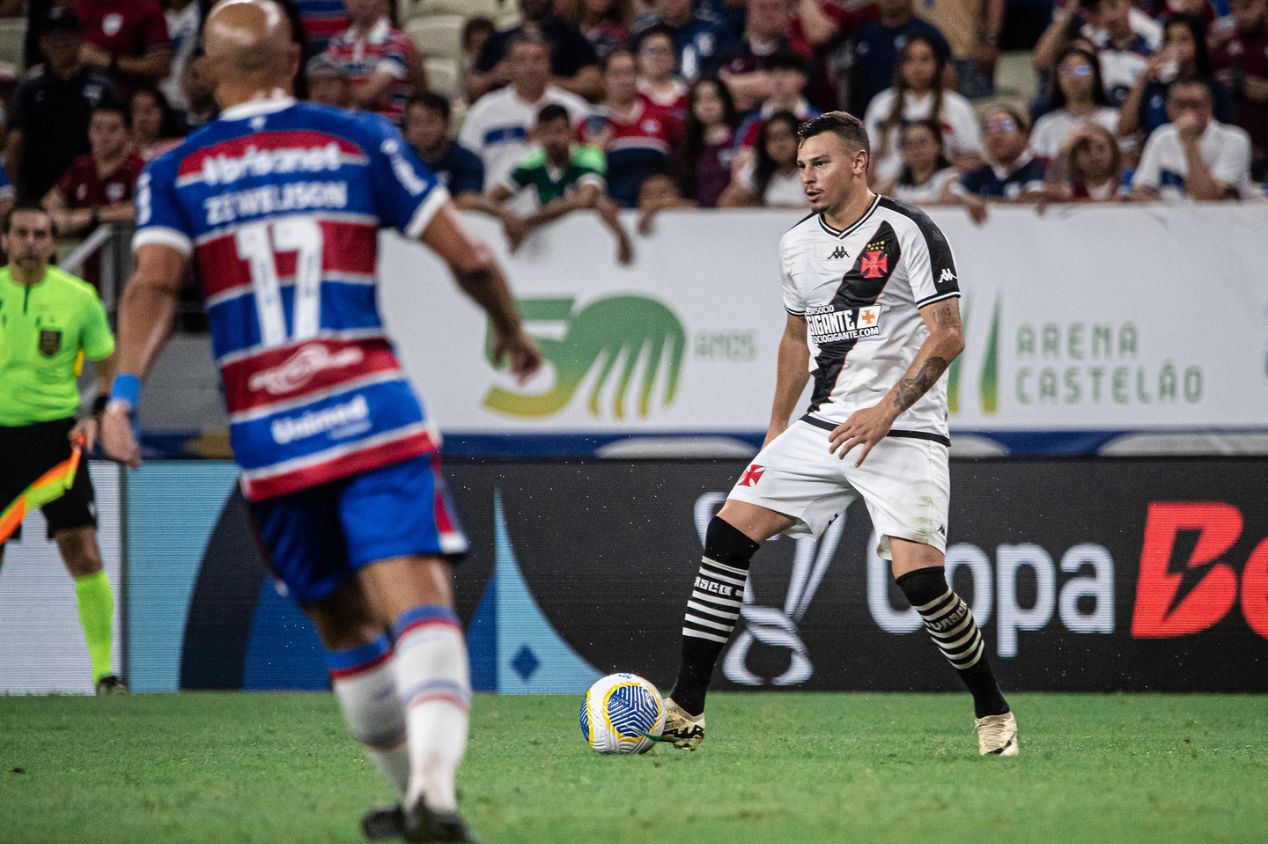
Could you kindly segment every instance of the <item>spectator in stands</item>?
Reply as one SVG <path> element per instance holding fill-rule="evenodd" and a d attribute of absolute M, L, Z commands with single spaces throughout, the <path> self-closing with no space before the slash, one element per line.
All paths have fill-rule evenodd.
<path fill-rule="evenodd" d="M 422 159 L 435 173 L 448 190 L 458 207 L 464 207 L 464 197 L 481 195 L 484 190 L 484 167 L 479 157 L 450 138 L 451 122 L 451 107 L 448 99 L 432 91 L 413 97 L 406 106 L 404 136 Z"/>
<path fill-rule="evenodd" d="M 686 121 L 688 104 L 688 84 L 676 75 L 676 55 L 673 33 L 665 27 L 654 27 L 641 32 L 634 45 L 638 69 L 638 92 L 655 104 L 668 110 L 680 121 Z"/>
<path fill-rule="evenodd" d="M 790 50 L 780 50 L 765 60 L 770 82 L 771 95 L 758 107 L 744 116 L 737 133 L 742 151 L 740 162 L 744 161 L 747 154 L 742 150 L 751 150 L 757 145 L 757 137 L 761 124 L 776 112 L 789 112 L 804 122 L 820 115 L 819 110 L 809 103 L 804 94 L 807 81 L 806 65 L 800 56 Z"/>
<path fill-rule="evenodd" d="M 979 153 L 981 142 L 976 114 L 967 99 L 956 92 L 942 88 L 944 64 L 933 41 L 920 35 L 910 37 L 901 50 L 893 87 L 881 92 L 871 102 L 864 118 L 872 148 L 871 163 L 872 177 L 878 181 L 889 181 L 897 177 L 903 166 L 899 141 L 902 127 L 913 120 L 931 120 L 941 127 L 944 155 L 964 170 L 972 170 L 981 163 Z"/>
<path fill-rule="evenodd" d="M 921 0 L 917 15 L 937 27 L 949 41 L 953 70 L 959 92 L 968 99 L 982 99 L 994 96 L 995 71 L 999 39 L 1004 21 L 1005 0 Z"/>
<path fill-rule="evenodd" d="M 618 218 L 615 204 L 604 196 L 606 166 L 602 152 L 592 146 L 573 143 L 570 114 L 560 105 L 552 103 L 541 108 L 534 131 L 534 137 L 540 146 L 521 160 L 505 181 L 494 184 L 488 198 L 501 206 L 519 191 L 533 188 L 539 209 L 524 218 L 504 217 L 511 250 L 515 251 L 526 236 L 539 227 L 575 211 L 595 210 L 617 239 L 617 260 L 625 265 L 632 261 L 632 245 Z"/>
<path fill-rule="evenodd" d="M 471 101 L 469 80 L 475 71 L 475 66 L 484 45 L 497 32 L 495 21 L 484 16 L 473 16 L 464 21 L 460 38 L 462 51 L 461 90 Z"/>
<path fill-rule="evenodd" d="M 963 175 L 950 190 L 950 195 L 967 206 L 974 219 L 980 222 L 984 218 L 986 202 L 1042 202 L 1045 198 L 1045 167 L 1028 149 L 1028 125 L 1022 112 L 1006 104 L 994 104 L 985 111 L 982 121 L 984 147 L 991 162 Z"/>
<path fill-rule="evenodd" d="M 772 96 L 772 85 L 767 60 L 778 51 L 791 51 L 788 36 L 790 24 L 790 12 L 787 0 L 749 0 L 747 21 L 743 39 L 718 57 L 718 74 L 729 88 L 739 110 L 747 111 L 757 107 Z"/>
<path fill-rule="evenodd" d="M 187 108 L 181 83 L 185 68 L 197 48 L 202 19 L 200 5 L 194 0 L 163 0 L 165 18 L 172 55 L 171 70 L 158 86 L 172 109 L 182 113 Z"/>
<path fill-rule="evenodd" d="M 1093 45 L 1097 52 L 1103 84 L 1111 105 L 1117 108 L 1121 107 L 1139 75 L 1144 72 L 1147 58 L 1160 49 L 1162 37 L 1161 26 L 1134 8 L 1130 0 L 1077 0 L 1056 13 L 1051 24 L 1036 45 L 1032 58 L 1035 69 L 1045 74 L 1052 72 L 1062 51 L 1075 39 L 1085 39 Z"/>
<path fill-rule="evenodd" d="M 689 114 L 686 126 L 682 176 L 682 194 L 701 207 L 714 207 L 731 181 L 732 167 L 735 151 L 735 133 L 738 117 L 728 89 L 717 77 L 707 76 L 697 80 L 691 87 L 689 95 Z"/>
<path fill-rule="evenodd" d="M 1216 12 L 1211 0 L 1137 0 L 1137 5 L 1141 12 L 1160 22 L 1164 23 L 1180 15 L 1192 15 L 1198 17 L 1208 26 L 1215 20 Z M 1221 7 L 1227 6 L 1226 0 L 1219 0 Z"/>
<path fill-rule="evenodd" d="M 217 117 L 219 108 L 214 96 L 214 90 L 208 77 L 206 61 L 201 52 L 197 52 L 186 65 L 181 80 L 182 91 L 185 95 L 186 107 L 183 117 L 186 131 L 192 131 L 209 123 Z"/>
<path fill-rule="evenodd" d="M 547 45 L 540 39 L 522 33 L 509 43 L 507 63 L 510 84 L 481 98 L 468 111 L 460 131 L 459 140 L 462 145 L 479 155 L 484 165 L 486 186 L 503 183 L 514 168 L 530 149 L 529 137 L 541 108 L 548 104 L 559 104 L 567 110 L 574 125 L 589 114 L 590 105 L 575 95 L 550 84 L 550 65 Z"/>
<path fill-rule="evenodd" d="M 49 212 L 59 237 L 76 236 L 88 233 L 100 223 L 132 222 L 135 218 L 132 200 L 135 183 L 146 163 L 131 147 L 129 115 L 124 107 L 117 103 L 98 105 L 92 112 L 89 128 L 91 154 L 78 157 L 43 199 L 43 205 Z"/>
<path fill-rule="evenodd" d="M 350 22 L 345 0 L 293 0 L 297 8 L 303 32 L 313 55 L 323 53 L 333 40 L 348 29 Z"/>
<path fill-rule="evenodd" d="M 87 65 L 97 67 L 112 78 L 120 95 L 126 99 L 135 89 L 155 86 L 170 76 L 172 65 L 172 53 L 164 12 L 156 0 L 75 0 L 73 7 L 81 23 L 84 43 L 81 49 L 81 60 Z"/>
<path fill-rule="evenodd" d="M 117 92 L 108 78 L 96 68 L 85 65 L 80 58 L 81 36 L 79 20 L 70 8 L 54 7 L 40 23 L 38 42 L 46 63 L 41 74 L 24 82 L 17 90 L 10 105 L 8 141 L 6 147 L 6 168 L 21 201 L 39 201 L 78 157 L 89 152 L 88 128 L 92 111 L 100 102 L 117 99 Z"/>
<path fill-rule="evenodd" d="M 1215 45 L 1214 58 L 1218 79 L 1232 94 L 1236 107 L 1238 125 L 1248 133 L 1252 142 L 1253 175 L 1257 180 L 1268 181 L 1268 3 L 1263 0 L 1229 0 L 1234 27 Z"/>
<path fill-rule="evenodd" d="M 162 92 L 157 89 L 142 89 L 133 94 L 129 104 L 129 111 L 131 127 L 131 140 L 133 148 L 143 161 L 149 161 L 181 143 L 179 121 Z"/>
<path fill-rule="evenodd" d="M 1101 80 L 1098 60 L 1095 54 L 1079 47 L 1068 47 L 1060 55 L 1049 101 L 1052 109 L 1037 120 L 1031 136 L 1031 149 L 1039 156 L 1047 160 L 1055 160 L 1066 140 L 1076 129 L 1089 122 L 1095 122 L 1114 132 L 1119 131 L 1120 111 L 1110 106 Z"/>
<path fill-rule="evenodd" d="M 601 80 L 597 57 L 591 44 L 576 26 L 553 13 L 551 0 L 518 0 L 522 18 L 521 23 L 509 29 L 497 32 L 486 41 L 467 81 L 468 98 L 473 102 L 495 88 L 510 82 L 509 43 L 520 35 L 528 35 L 539 39 L 548 45 L 551 79 L 555 86 L 590 100 L 596 99 L 601 94 Z"/>
<path fill-rule="evenodd" d="M 1244 129 L 1214 121 L 1210 88 L 1204 81 L 1196 78 L 1181 78 L 1173 82 L 1168 92 L 1167 111 L 1171 121 L 1154 132 L 1147 142 L 1133 180 L 1133 196 L 1138 199 L 1173 199 L 1184 197 L 1200 200 L 1235 199 L 1249 194 L 1250 140 Z"/>
<path fill-rule="evenodd" d="M 1175 78 L 1194 77 L 1205 80 L 1211 89 L 1215 118 L 1222 122 L 1233 122 L 1233 105 L 1228 93 L 1215 80 L 1206 38 L 1206 26 L 1200 18 L 1188 15 L 1174 15 L 1164 25 L 1164 44 L 1160 51 L 1148 59 L 1145 70 L 1137 79 L 1123 105 L 1117 133 L 1123 137 L 1133 137 L 1139 132 L 1146 138 L 1156 129 L 1168 121 L 1166 110 L 1167 90 Z"/>
<path fill-rule="evenodd" d="M 650 174 L 643 182 L 639 194 L 637 231 L 645 236 L 651 233 L 655 216 L 665 210 L 696 207 L 696 203 L 682 196 L 677 183 L 670 174 L 663 172 Z"/>
<path fill-rule="evenodd" d="M 638 94 L 634 56 L 629 51 L 622 49 L 609 55 L 603 66 L 604 97 L 598 109 L 582 124 L 581 140 L 602 150 L 606 154 L 608 195 L 622 207 L 637 207 L 641 184 L 648 174 L 668 170 L 672 158 L 682 142 L 682 126 L 671 113 Z"/>
<path fill-rule="evenodd" d="M 402 121 L 405 103 L 415 90 L 426 90 L 425 73 L 408 36 L 393 27 L 388 13 L 386 0 L 347 0 L 350 27 L 331 42 L 324 55 L 342 66 L 348 80 L 353 105 L 363 110 L 376 112 L 399 126 Z"/>
<path fill-rule="evenodd" d="M 1110 201 L 1130 198 L 1130 188 L 1127 182 L 1122 153 L 1115 134 L 1098 122 L 1087 122 L 1075 128 L 1066 140 L 1048 168 L 1048 198 L 1055 201 Z"/>
<path fill-rule="evenodd" d="M 900 136 L 901 168 L 897 176 L 877 185 L 877 192 L 905 202 L 922 205 L 937 204 L 948 200 L 950 187 L 958 180 L 961 173 L 946 157 L 943 137 L 940 122 L 930 119 L 911 120 L 902 128 Z"/>
<path fill-rule="evenodd" d="M 796 45 L 805 45 L 810 49 L 812 57 L 812 98 L 818 107 L 824 110 L 843 108 L 848 104 L 853 56 L 852 47 L 855 35 L 862 26 L 878 19 L 880 13 L 873 0 L 796 0 L 790 31 L 790 42 Z"/>
<path fill-rule="evenodd" d="M 892 85 L 897 68 L 899 52 L 907 40 L 917 35 L 923 35 L 934 44 L 940 61 L 944 63 L 951 57 L 950 47 L 942 33 L 933 25 L 915 16 L 914 10 L 915 0 L 876 0 L 880 15 L 878 20 L 865 24 L 858 29 L 853 41 L 852 83 L 849 98 L 850 111 L 863 115 L 874 97 Z"/>
<path fill-rule="evenodd" d="M 683 79 L 691 80 L 713 69 L 716 58 L 728 48 L 734 39 L 724 24 L 712 16 L 694 12 L 691 0 L 652 0 L 652 12 L 637 20 L 633 28 L 633 35 L 636 39 L 646 30 L 658 26 L 667 28 L 673 35 L 677 52 L 677 65 Z"/>
<path fill-rule="evenodd" d="M 355 109 L 347 70 L 344 65 L 325 53 L 313 57 L 306 62 L 305 73 L 308 84 L 308 99 L 313 102 L 345 109 Z"/>
<path fill-rule="evenodd" d="M 719 199 L 718 207 L 768 206 L 773 207 L 803 207 L 807 205 L 796 161 L 798 146 L 796 131 L 803 120 L 787 111 L 774 114 L 762 124 L 758 140 L 755 159 L 741 164 L 735 178 Z"/>
<path fill-rule="evenodd" d="M 600 62 L 617 49 L 624 49 L 628 41 L 633 18 L 633 0 L 561 0 L 555 5 L 563 18 L 576 26 L 590 43 Z"/>

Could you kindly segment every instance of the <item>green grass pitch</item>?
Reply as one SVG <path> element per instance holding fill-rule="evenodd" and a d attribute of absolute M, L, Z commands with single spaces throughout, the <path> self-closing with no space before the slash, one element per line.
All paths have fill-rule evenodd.
<path fill-rule="evenodd" d="M 1201 842 L 1264 841 L 1268 828 L 1268 698 L 1235 696 L 1100 696 L 1017 694 L 1011 698 L 1021 726 L 1021 755 L 1015 759 L 978 759 L 966 695 L 715 694 L 710 700 L 708 740 L 695 754 L 660 746 L 642 757 L 601 757 L 584 747 L 577 722 L 580 697 L 478 697 L 473 711 L 472 742 L 459 781 L 464 812 L 485 842 L 888 842 Z M 359 813 L 389 792 L 344 730 L 333 697 L 321 694 L 182 694 L 102 698 L 0 698 L 0 842 L 357 842 Z"/>

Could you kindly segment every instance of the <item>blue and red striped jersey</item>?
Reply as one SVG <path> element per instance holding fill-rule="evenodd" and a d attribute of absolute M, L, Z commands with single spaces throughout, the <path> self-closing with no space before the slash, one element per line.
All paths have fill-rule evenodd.
<path fill-rule="evenodd" d="M 221 117 L 147 165 L 137 185 L 137 231 L 133 248 L 159 243 L 192 256 L 206 302 L 214 357 L 221 372 L 235 457 L 243 471 L 243 490 L 253 501 L 282 495 L 436 450 L 437 440 L 387 338 L 376 304 L 377 230 L 389 226 L 416 240 L 449 196 L 392 125 L 380 117 L 279 98 L 228 108 Z"/>

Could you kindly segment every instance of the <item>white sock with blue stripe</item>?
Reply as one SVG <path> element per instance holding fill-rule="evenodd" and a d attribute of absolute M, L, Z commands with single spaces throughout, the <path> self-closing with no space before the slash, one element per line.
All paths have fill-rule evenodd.
<path fill-rule="evenodd" d="M 396 676 L 392 647 L 387 635 L 355 649 L 327 653 L 327 662 L 334 692 L 342 710 L 347 726 L 374 764 L 403 796 L 408 786 L 410 771 L 405 712 L 396 693 Z"/>
<path fill-rule="evenodd" d="M 466 747 L 471 696 L 468 659 L 461 627 L 452 608 L 441 606 L 420 606 L 404 612 L 394 625 L 399 698 L 404 707 L 408 726 L 411 773 L 404 805 L 412 806 L 419 797 L 425 798 L 428 808 L 439 811 L 453 811 L 456 807 L 455 776 Z"/>

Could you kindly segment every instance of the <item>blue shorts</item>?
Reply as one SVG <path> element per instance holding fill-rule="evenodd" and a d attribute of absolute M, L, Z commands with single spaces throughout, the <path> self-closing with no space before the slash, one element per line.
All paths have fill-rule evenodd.
<path fill-rule="evenodd" d="M 450 556 L 465 554 L 469 547 L 440 473 L 439 453 L 433 453 L 362 473 L 288 495 L 248 503 L 265 559 L 296 601 L 306 605 L 327 597 L 357 570 L 380 560 L 407 555 Z"/>

